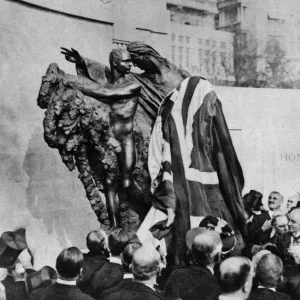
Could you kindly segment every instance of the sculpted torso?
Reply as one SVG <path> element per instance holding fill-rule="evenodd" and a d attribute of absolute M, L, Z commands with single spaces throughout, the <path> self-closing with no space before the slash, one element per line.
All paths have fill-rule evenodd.
<path fill-rule="evenodd" d="M 113 90 L 121 88 L 127 88 L 134 87 L 133 95 L 120 99 L 112 100 L 110 103 L 111 112 L 110 115 L 110 121 L 116 140 L 122 140 L 126 136 L 132 132 L 133 128 L 133 119 L 136 112 L 139 98 L 139 89 L 132 86 L 132 80 L 126 80 L 121 84 L 117 85 L 109 83 L 105 84 L 104 87 Z"/>

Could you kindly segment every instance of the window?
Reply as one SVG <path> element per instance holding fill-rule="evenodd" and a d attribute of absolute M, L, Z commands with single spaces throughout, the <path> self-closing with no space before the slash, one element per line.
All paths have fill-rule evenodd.
<path fill-rule="evenodd" d="M 205 51 L 205 56 L 204 60 L 206 69 L 206 72 L 209 72 L 210 60 L 210 51 L 208 50 Z"/>
<path fill-rule="evenodd" d="M 183 51 L 183 47 L 181 45 L 178 50 L 179 50 L 179 56 L 178 54 L 179 64 L 179 68 L 182 68 L 183 66 L 183 54 L 182 56 Z"/>
<path fill-rule="evenodd" d="M 205 42 L 206 46 L 209 46 L 210 44 L 210 40 L 206 40 Z"/>
<path fill-rule="evenodd" d="M 224 49 L 226 48 L 226 42 L 221 42 L 220 45 L 221 48 Z"/>
<path fill-rule="evenodd" d="M 221 64 L 224 64 L 226 61 L 226 52 L 220 52 L 220 58 Z"/>
<path fill-rule="evenodd" d="M 190 37 L 188 36 L 186 36 L 186 43 L 189 44 L 190 42 Z"/>
<path fill-rule="evenodd" d="M 198 40 L 198 44 L 201 45 L 202 45 L 203 40 L 200 38 Z"/>
<path fill-rule="evenodd" d="M 238 21 L 238 8 L 236 7 L 231 7 L 233 8 L 226 9 L 225 12 L 225 26 L 229 25 L 234 24 Z"/>
<path fill-rule="evenodd" d="M 202 49 L 198 49 L 198 62 L 199 68 L 203 63 L 203 50 Z"/>
<path fill-rule="evenodd" d="M 176 35 L 174 34 L 172 34 L 172 41 L 174 42 L 176 39 Z"/>
<path fill-rule="evenodd" d="M 175 63 L 175 58 L 176 50 L 175 52 L 176 49 L 174 45 L 173 47 L 172 45 L 171 50 L 172 54 L 171 52 L 172 58 L 172 63 Z"/>
<path fill-rule="evenodd" d="M 217 45 L 216 41 L 212 41 L 212 47 L 216 47 L 216 43 Z"/>
<path fill-rule="evenodd" d="M 181 35 L 179 35 L 179 43 L 183 43 L 183 36 Z"/>
<path fill-rule="evenodd" d="M 190 50 L 189 48 L 186 48 L 186 67 L 189 68 L 189 64 Z"/>
<path fill-rule="evenodd" d="M 216 51 L 215 51 L 211 53 L 212 67 L 213 71 L 216 72 L 217 64 L 217 58 Z"/>

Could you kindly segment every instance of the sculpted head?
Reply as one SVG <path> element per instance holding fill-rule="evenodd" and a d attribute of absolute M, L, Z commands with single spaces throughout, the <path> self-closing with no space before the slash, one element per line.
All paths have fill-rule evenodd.
<path fill-rule="evenodd" d="M 158 251 L 151 245 L 145 245 L 136 250 L 133 255 L 132 266 L 132 272 L 136 280 L 145 281 L 150 280 L 154 278 L 156 278 L 157 273 L 160 271 L 160 255 Z"/>
<path fill-rule="evenodd" d="M 124 49 L 114 49 L 110 52 L 109 59 L 111 69 L 115 69 L 116 70 L 120 73 L 123 74 L 127 74 L 130 72 L 132 65 L 132 63 L 130 55 L 128 51 Z"/>
<path fill-rule="evenodd" d="M 158 62 L 167 66 L 169 66 L 169 62 L 164 58 L 154 49 L 150 46 L 142 42 L 136 41 L 138 42 L 132 42 L 127 45 L 127 49 L 129 52 L 131 56 L 133 64 L 143 70 L 147 71 L 151 71 L 155 59 Z"/>
<path fill-rule="evenodd" d="M 295 234 L 299 233 L 300 231 L 300 208 L 294 208 L 289 214 L 289 230 Z"/>

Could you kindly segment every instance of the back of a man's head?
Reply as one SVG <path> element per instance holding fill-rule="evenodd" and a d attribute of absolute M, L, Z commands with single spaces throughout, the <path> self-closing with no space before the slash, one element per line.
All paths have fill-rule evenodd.
<path fill-rule="evenodd" d="M 100 230 L 95 230 L 90 232 L 87 236 L 86 241 L 87 248 L 93 253 L 98 254 L 103 254 L 107 248 L 108 246 L 108 239 L 107 235 L 103 230 L 99 229 Z"/>
<path fill-rule="evenodd" d="M 76 247 L 71 247 L 63 250 L 58 256 L 56 262 L 56 269 L 59 275 L 64 279 L 72 279 L 77 277 L 80 273 L 81 267 L 82 269 L 83 259 L 83 255 L 80 250 Z"/>
<path fill-rule="evenodd" d="M 204 230 L 205 231 L 197 235 L 194 240 L 192 246 L 192 258 L 195 264 L 204 266 L 213 265 L 220 260 L 222 247 L 222 242 L 219 234 L 215 231 Z"/>
<path fill-rule="evenodd" d="M 245 257 L 230 257 L 221 262 L 219 272 L 220 280 L 220 284 L 221 294 L 229 294 L 237 292 L 243 288 L 246 283 L 250 277 L 251 285 L 248 292 L 250 292 L 252 285 L 252 279 L 253 269 L 251 261 Z"/>
<path fill-rule="evenodd" d="M 141 281 L 146 281 L 151 279 L 155 277 L 159 270 L 160 266 L 160 255 L 158 251 L 154 248 L 154 246 L 149 245 L 145 245 L 136 250 L 134 254 L 133 253 L 132 268 L 132 272 L 134 276 L 135 279 Z"/>
<path fill-rule="evenodd" d="M 120 228 L 117 228 L 111 232 L 108 238 L 108 243 L 110 251 L 113 256 L 118 256 L 124 251 L 125 247 L 129 244 L 130 240 L 130 236 L 129 236 L 128 232 Z"/>
<path fill-rule="evenodd" d="M 140 243 L 138 243 L 134 242 L 136 243 L 131 243 L 125 247 L 125 248 L 121 255 L 121 259 L 123 268 L 125 271 L 125 272 L 129 272 L 130 270 L 130 266 L 132 263 L 133 256 L 136 251 L 137 250 L 142 247 L 142 244 Z"/>
<path fill-rule="evenodd" d="M 271 288 L 276 288 L 277 284 L 280 282 L 282 274 L 283 266 L 281 259 L 277 256 L 273 254 L 269 253 L 270 254 L 265 254 L 259 261 L 256 270 L 256 278 L 259 284 L 263 285 L 264 287 Z"/>

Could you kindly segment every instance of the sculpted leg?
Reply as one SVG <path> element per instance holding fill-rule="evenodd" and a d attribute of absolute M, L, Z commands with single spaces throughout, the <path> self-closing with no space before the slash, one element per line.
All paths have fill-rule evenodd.
<path fill-rule="evenodd" d="M 119 200 L 117 190 L 117 180 L 113 178 L 113 179 L 108 176 L 106 179 L 106 185 L 107 189 L 106 196 L 107 205 L 109 217 L 111 227 L 115 227 L 118 228 L 120 227 L 119 220 Z"/>
<path fill-rule="evenodd" d="M 122 177 L 122 183 L 124 188 L 126 188 L 131 184 L 132 180 L 132 173 L 136 163 L 135 139 L 133 133 L 130 133 L 123 141 L 122 139 L 121 145 L 122 151 L 120 154 L 120 166 Z"/>

